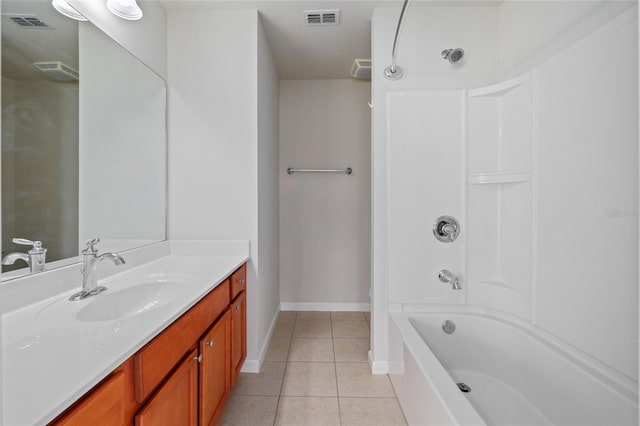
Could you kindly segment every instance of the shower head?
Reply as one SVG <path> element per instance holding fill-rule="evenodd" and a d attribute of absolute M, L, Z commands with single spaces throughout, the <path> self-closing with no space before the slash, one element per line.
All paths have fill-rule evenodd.
<path fill-rule="evenodd" d="M 460 48 L 456 48 L 454 49 L 446 49 L 441 52 L 441 55 L 443 59 L 448 60 L 450 64 L 455 64 L 459 63 L 462 59 L 464 55 L 464 50 Z"/>

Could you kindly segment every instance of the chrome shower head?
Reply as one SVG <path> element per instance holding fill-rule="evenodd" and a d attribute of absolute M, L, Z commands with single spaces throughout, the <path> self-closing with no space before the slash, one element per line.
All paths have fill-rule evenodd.
<path fill-rule="evenodd" d="M 448 60 L 450 64 L 455 64 L 459 63 L 462 59 L 464 55 L 464 50 L 460 48 L 455 48 L 457 49 L 446 49 L 441 52 L 441 57 L 442 55 L 443 59 Z"/>

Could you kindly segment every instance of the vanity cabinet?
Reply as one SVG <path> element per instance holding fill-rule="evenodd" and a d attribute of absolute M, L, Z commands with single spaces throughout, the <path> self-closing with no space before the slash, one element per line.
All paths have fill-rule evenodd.
<path fill-rule="evenodd" d="M 184 359 L 145 406 L 139 412 L 135 417 L 135 426 L 173 426 L 177 425 L 194 426 L 198 425 L 198 355 L 197 350 L 192 350 Z"/>
<path fill-rule="evenodd" d="M 68 426 L 94 424 L 98 418 L 101 425 L 172 426 L 213 425 L 221 412 L 226 398 L 246 356 L 246 263 L 158 335 L 50 424 Z"/>

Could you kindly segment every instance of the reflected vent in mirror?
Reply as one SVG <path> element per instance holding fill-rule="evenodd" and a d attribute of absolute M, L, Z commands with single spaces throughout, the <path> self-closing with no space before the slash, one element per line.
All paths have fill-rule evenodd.
<path fill-rule="evenodd" d="M 11 15 L 6 17 L 12 22 L 21 27 L 33 29 L 34 28 L 51 28 L 50 26 L 36 16 L 34 15 Z"/>
<path fill-rule="evenodd" d="M 50 77 L 57 80 L 68 81 L 73 81 L 79 79 L 79 72 L 67 65 L 59 61 L 49 61 L 47 62 L 37 62 L 33 64 L 36 68 L 46 74 Z"/>
<path fill-rule="evenodd" d="M 308 26 L 329 25 L 339 25 L 340 11 L 339 9 L 334 9 L 332 10 L 310 10 L 304 11 L 305 21 Z"/>

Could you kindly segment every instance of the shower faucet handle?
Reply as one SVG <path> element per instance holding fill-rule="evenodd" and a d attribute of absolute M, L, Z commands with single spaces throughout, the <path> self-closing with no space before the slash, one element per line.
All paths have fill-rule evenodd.
<path fill-rule="evenodd" d="M 433 225 L 433 234 L 437 240 L 445 243 L 452 242 L 457 238 L 460 232 L 460 227 L 459 223 L 456 219 L 451 216 L 444 215 L 437 218 Z"/>

